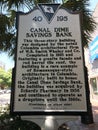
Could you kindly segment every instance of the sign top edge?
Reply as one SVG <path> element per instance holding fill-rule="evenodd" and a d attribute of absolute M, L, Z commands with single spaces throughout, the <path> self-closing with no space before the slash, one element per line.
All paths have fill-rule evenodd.
<path fill-rule="evenodd" d="M 59 5 L 58 10 L 60 9 L 63 9 L 69 13 L 70 14 L 74 14 L 72 15 L 77 14 L 81 14 L 81 11 L 73 11 L 67 8 L 66 8 L 61 4 L 54 4 L 44 3 L 40 3 L 38 4 L 31 10 L 27 12 L 18 11 L 17 14 L 22 15 L 27 15 L 31 13 L 36 10 L 40 10 L 39 4 L 40 5 L 48 5 L 46 6 L 51 5 L 58 5 L 58 7 Z"/>

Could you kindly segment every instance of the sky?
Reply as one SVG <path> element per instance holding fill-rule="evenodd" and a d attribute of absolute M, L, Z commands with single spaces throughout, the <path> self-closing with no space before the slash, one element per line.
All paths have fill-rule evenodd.
<path fill-rule="evenodd" d="M 5 65 L 5 69 L 8 70 L 9 70 L 9 69 L 14 67 L 14 62 L 12 57 L 9 57 L 7 53 L 0 53 L 0 61 L 4 63 Z M 90 6 L 88 8 L 92 11 L 94 11 L 95 8 L 97 3 L 98 3 L 98 0 L 90 0 Z"/>
<path fill-rule="evenodd" d="M 1 53 L 0 54 L 0 62 L 4 63 L 5 65 L 5 69 L 6 71 L 14 67 L 14 62 L 13 58 L 8 56 L 8 53 L 3 53 L 5 52 Z"/>
<path fill-rule="evenodd" d="M 95 8 L 97 3 L 98 3 L 98 0 L 89 0 L 90 2 L 90 7 L 89 7 L 93 12 Z"/>

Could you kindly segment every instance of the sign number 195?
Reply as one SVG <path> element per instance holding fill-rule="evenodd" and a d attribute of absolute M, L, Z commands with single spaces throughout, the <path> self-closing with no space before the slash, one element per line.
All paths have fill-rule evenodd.
<path fill-rule="evenodd" d="M 67 21 L 68 19 L 68 17 L 66 16 L 57 16 L 57 21 Z"/>

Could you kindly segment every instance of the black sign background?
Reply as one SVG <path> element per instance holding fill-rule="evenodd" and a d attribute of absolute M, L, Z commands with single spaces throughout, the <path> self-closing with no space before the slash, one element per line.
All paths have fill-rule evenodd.
<path fill-rule="evenodd" d="M 27 14 L 18 14 L 18 20 L 17 49 L 15 69 L 13 72 L 13 77 L 11 101 L 12 102 L 11 107 L 11 112 L 17 114 L 23 114 L 27 115 L 32 113 L 34 115 L 42 115 L 40 114 L 49 115 L 63 115 L 67 114 L 69 115 L 73 114 L 78 115 L 78 114 L 87 112 L 86 95 L 86 89 L 85 80 L 83 50 L 81 40 L 80 18 L 80 14 L 77 13 L 73 14 L 62 8 L 57 4 L 52 4 L 54 5 L 48 4 L 40 4 L 39 7 L 35 9 Z"/>

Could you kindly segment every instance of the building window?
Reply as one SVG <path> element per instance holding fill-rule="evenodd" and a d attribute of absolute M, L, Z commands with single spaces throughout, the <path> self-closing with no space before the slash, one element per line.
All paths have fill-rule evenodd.
<path fill-rule="evenodd" d="M 98 91 L 96 78 L 92 78 L 91 81 L 91 83 L 94 94 L 98 95 Z"/>

